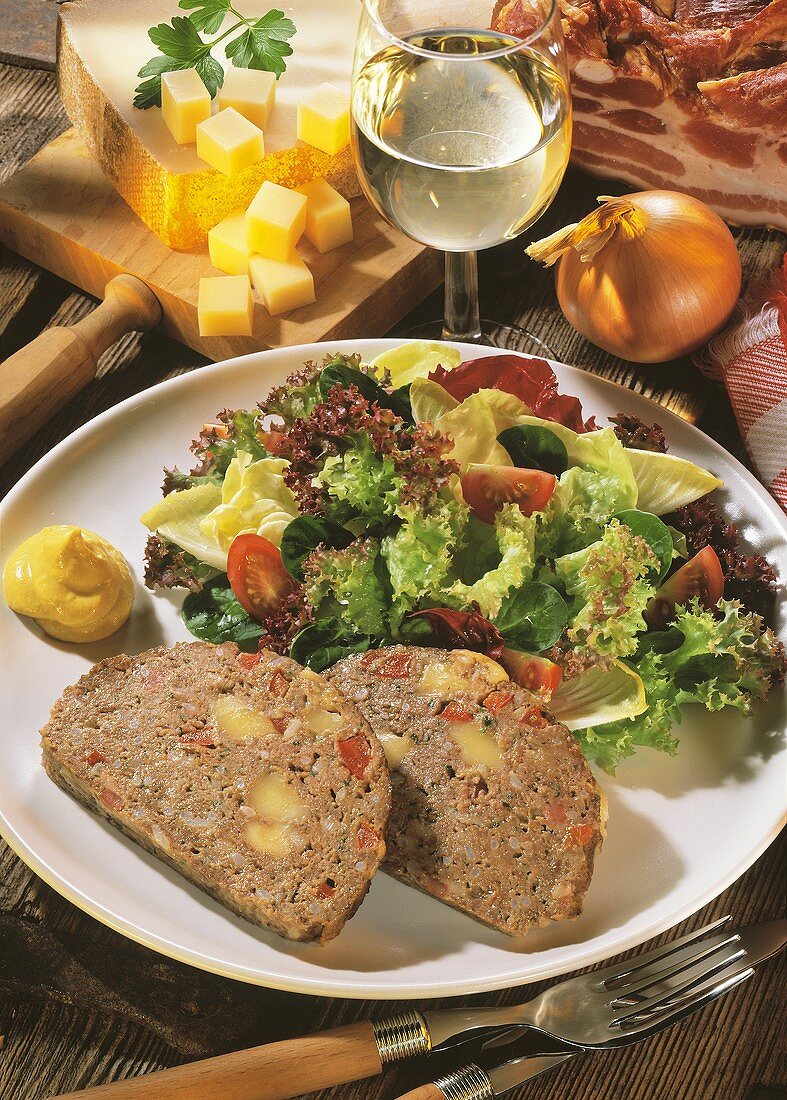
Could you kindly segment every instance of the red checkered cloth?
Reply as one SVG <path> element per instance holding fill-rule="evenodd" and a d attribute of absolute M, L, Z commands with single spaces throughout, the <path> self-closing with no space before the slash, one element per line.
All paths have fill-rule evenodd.
<path fill-rule="evenodd" d="M 738 304 L 728 327 L 711 341 L 707 349 L 696 361 L 702 372 L 725 383 L 745 443 L 761 480 L 787 512 L 787 252 L 781 264 L 769 284 L 753 286 Z"/>

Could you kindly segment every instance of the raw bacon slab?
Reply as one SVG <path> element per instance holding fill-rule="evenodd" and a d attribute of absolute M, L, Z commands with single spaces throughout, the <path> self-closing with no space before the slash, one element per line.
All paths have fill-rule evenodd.
<path fill-rule="evenodd" d="M 731 223 L 769 226 L 787 231 L 787 0 L 647 0 L 560 0 L 571 71 L 575 124 L 572 160 L 598 177 L 622 179 L 641 188 L 677 189 L 703 200 Z M 497 0 L 492 21 L 496 29 L 523 36 L 533 31 L 527 0 Z"/>

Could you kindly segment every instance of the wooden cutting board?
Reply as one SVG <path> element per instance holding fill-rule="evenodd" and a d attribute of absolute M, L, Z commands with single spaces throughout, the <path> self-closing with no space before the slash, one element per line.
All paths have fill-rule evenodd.
<path fill-rule="evenodd" d="M 123 272 L 137 276 L 153 290 L 163 308 L 162 330 L 215 361 L 265 348 L 333 339 L 378 336 L 385 333 L 442 281 L 441 255 L 406 238 L 386 223 L 362 197 L 352 200 L 355 242 L 320 256 L 305 240 L 298 248 L 314 275 L 317 303 L 273 318 L 259 302 L 255 307 L 254 335 L 250 337 L 199 337 L 197 318 L 198 287 L 200 276 L 222 274 L 211 266 L 207 252 L 193 253 L 175 252 L 166 247 L 127 206 L 101 172 L 74 128 L 50 143 L 0 188 L 0 240 L 14 251 L 101 299 L 108 279 Z"/>

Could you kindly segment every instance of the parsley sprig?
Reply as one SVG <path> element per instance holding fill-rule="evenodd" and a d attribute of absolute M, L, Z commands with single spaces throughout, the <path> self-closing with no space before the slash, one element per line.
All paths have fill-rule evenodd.
<path fill-rule="evenodd" d="M 221 42 L 240 31 L 225 47 L 226 54 L 235 67 L 272 71 L 278 79 L 286 68 L 285 59 L 294 52 L 288 41 L 296 32 L 295 24 L 279 10 L 273 9 L 258 19 L 249 19 L 237 11 L 230 0 L 179 0 L 179 8 L 190 11 L 188 16 L 174 16 L 170 23 L 162 23 L 149 29 L 148 35 L 160 52 L 140 69 L 138 76 L 143 79 L 135 90 L 134 107 L 144 110 L 161 104 L 161 75 L 166 72 L 189 68 L 195 68 L 213 98 L 225 80 L 223 65 L 212 56 L 212 49 Z M 216 35 L 227 15 L 234 15 L 237 21 L 222 33 L 208 41 L 201 36 Z"/>

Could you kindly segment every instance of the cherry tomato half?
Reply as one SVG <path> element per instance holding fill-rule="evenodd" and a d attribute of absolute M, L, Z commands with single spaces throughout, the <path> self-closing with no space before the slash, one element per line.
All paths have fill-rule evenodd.
<path fill-rule="evenodd" d="M 644 616 L 650 629 L 664 629 L 674 617 L 675 605 L 686 605 L 693 597 L 697 597 L 705 608 L 712 610 L 723 596 L 724 588 L 724 576 L 719 558 L 711 546 L 706 546 L 667 579 L 649 603 Z"/>
<path fill-rule="evenodd" d="M 502 653 L 501 662 L 511 678 L 514 682 L 547 700 L 551 698 L 559 685 L 562 677 L 562 670 L 560 666 L 546 658 L 507 648 Z"/>
<path fill-rule="evenodd" d="M 474 515 L 484 522 L 493 523 L 496 512 L 506 503 L 516 503 L 524 515 L 528 516 L 544 508 L 553 494 L 557 480 L 555 475 L 539 470 L 530 470 L 507 466 L 478 464 L 471 466 L 461 478 L 461 487 L 464 498 Z"/>
<path fill-rule="evenodd" d="M 279 549 L 267 539 L 254 533 L 238 535 L 233 541 L 228 552 L 227 572 L 232 591 L 245 610 L 254 618 L 260 619 L 295 588 L 295 582 L 283 564 Z"/>

